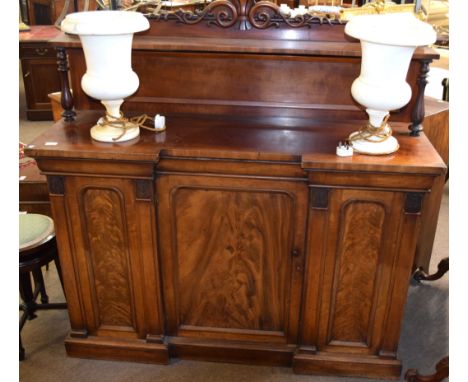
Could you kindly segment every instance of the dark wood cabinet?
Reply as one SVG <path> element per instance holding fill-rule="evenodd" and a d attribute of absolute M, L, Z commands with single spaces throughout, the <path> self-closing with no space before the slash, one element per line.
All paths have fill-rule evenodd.
<path fill-rule="evenodd" d="M 63 107 L 68 114 L 26 150 L 47 177 L 72 331 L 65 342 L 69 356 L 163 363 L 178 358 L 290 366 L 297 373 L 344 375 L 399 379 L 402 369 L 397 350 L 408 286 L 419 243 L 431 240 L 446 167 L 425 134 L 417 135 L 424 112 L 424 69 L 437 54 L 429 48 L 416 50 L 407 76 L 414 93 L 409 104 L 391 116 L 391 125 L 401 147 L 393 155 L 337 157 L 336 145 L 365 124 L 366 115 L 353 100 L 348 87 L 360 72 L 360 44 L 346 40 L 341 24 L 292 29 L 284 25 L 268 29 L 246 29 L 246 17 L 239 17 L 237 25 L 214 30 L 212 21 L 186 27 L 174 22 L 151 20 L 151 29 L 136 36 L 133 45 L 133 65 L 140 78 L 140 89 L 123 103 L 126 115 L 162 113 L 166 116 L 166 131 L 156 134 L 143 129 L 137 139 L 120 143 L 104 143 L 91 140 L 89 130 L 103 114 L 102 105 L 85 95 L 79 84 L 86 67 L 83 52 L 76 37 L 62 36 L 53 42 L 61 53 Z M 69 64 L 73 101 L 69 96 L 66 69 Z M 432 227 L 421 237 L 421 227 Z M 408 130 L 411 120 L 418 129 Z"/>
<path fill-rule="evenodd" d="M 360 122 L 323 122 L 289 118 L 287 128 L 281 119 L 243 118 L 223 119 L 195 116 L 168 116 L 166 132 L 157 135 L 143 130 L 138 139 L 114 145 L 92 141 L 88 131 L 100 113 L 80 112 L 75 122 L 60 121 L 27 150 L 47 176 L 53 215 L 55 220 L 71 326 L 71 333 L 65 343 L 70 356 L 166 363 L 173 357 L 292 366 L 295 372 L 398 379 L 402 368 L 397 353 L 402 317 L 424 209 L 424 201 L 439 177 L 443 177 L 446 167 L 426 137 L 413 138 L 406 134 L 407 124 L 391 124 L 400 141 L 400 150 L 393 156 L 340 158 L 333 154 L 337 139 L 358 128 Z M 57 146 L 44 146 L 49 141 L 57 142 Z"/>
<path fill-rule="evenodd" d="M 55 92 L 60 91 L 61 85 L 59 74 L 57 68 L 56 49 L 47 42 L 61 31 L 51 26 L 39 26 L 31 27 L 31 32 L 20 32 L 19 52 L 27 106 L 26 113 L 26 117 L 30 120 L 53 120 L 52 109 L 48 94 Z"/>

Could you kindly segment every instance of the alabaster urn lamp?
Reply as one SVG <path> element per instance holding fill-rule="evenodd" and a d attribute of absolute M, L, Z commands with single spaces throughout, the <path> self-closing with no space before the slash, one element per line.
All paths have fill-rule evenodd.
<path fill-rule="evenodd" d="M 368 124 L 359 131 L 351 134 L 349 139 L 354 150 L 359 153 L 374 155 L 390 154 L 398 150 L 399 146 L 397 139 L 392 136 L 392 131 L 387 122 L 391 111 L 399 109 L 406 105 L 411 99 L 411 87 L 406 81 L 407 74 L 413 53 L 417 47 L 433 44 L 436 40 L 436 33 L 431 25 L 421 21 L 410 13 L 391 13 L 356 16 L 346 23 L 345 34 L 360 40 L 362 53 L 361 71 L 359 76 L 352 84 L 351 91 L 353 98 L 360 104 L 365 107 L 369 118 Z"/>
<path fill-rule="evenodd" d="M 98 121 L 96 125 L 91 128 L 91 135 L 94 140 L 105 142 L 117 142 L 126 141 L 139 137 L 139 124 L 122 117 L 124 116 L 119 109 L 125 98 L 133 94 L 139 88 L 139 79 L 136 73 L 132 70 L 131 57 L 133 34 L 149 28 L 149 23 L 143 14 L 137 12 L 115 11 L 91 11 L 68 14 L 61 24 L 62 32 L 78 35 L 81 41 L 86 61 L 86 72 L 81 81 L 81 85 L 84 92 L 91 97 L 100 100 L 106 110 L 106 115 Z"/>

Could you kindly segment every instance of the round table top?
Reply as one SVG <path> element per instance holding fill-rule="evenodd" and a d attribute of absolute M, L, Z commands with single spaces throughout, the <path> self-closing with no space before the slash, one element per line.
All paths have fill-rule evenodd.
<path fill-rule="evenodd" d="M 55 236 L 54 225 L 53 221 L 49 216 L 38 214 L 31 214 L 28 213 L 19 215 L 19 251 L 23 251 L 39 245 L 47 241 L 51 238 Z"/>

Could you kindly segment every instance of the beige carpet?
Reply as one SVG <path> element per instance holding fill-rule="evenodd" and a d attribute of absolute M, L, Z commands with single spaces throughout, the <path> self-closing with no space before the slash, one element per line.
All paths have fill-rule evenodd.
<path fill-rule="evenodd" d="M 26 351 L 26 360 L 20 363 L 19 371 L 20 381 L 27 382 L 125 382 L 155 381 L 162 382 L 176 381 L 213 382 L 248 382 L 252 381 L 291 382 L 316 382 L 373 381 L 365 379 L 294 375 L 289 368 L 256 366 L 174 360 L 169 366 L 165 366 L 107 361 L 86 360 L 66 357 L 63 341 L 69 330 L 67 311 L 39 311 L 36 320 L 26 322 L 22 333 L 23 345 Z M 426 374 L 432 374 L 437 361 L 448 353 L 448 273 L 443 279 L 430 283 L 410 286 L 400 343 L 399 356 L 403 361 L 403 374 L 409 368 L 416 368 Z M 444 194 L 430 271 L 434 272 L 440 259 L 448 256 L 448 185 Z M 30 122 L 25 120 L 24 107 L 24 95 L 20 90 L 20 140 L 27 143 L 46 129 L 53 122 Z M 51 302 L 59 302 L 64 300 L 55 268 L 52 266 L 45 274 L 45 281 Z"/>

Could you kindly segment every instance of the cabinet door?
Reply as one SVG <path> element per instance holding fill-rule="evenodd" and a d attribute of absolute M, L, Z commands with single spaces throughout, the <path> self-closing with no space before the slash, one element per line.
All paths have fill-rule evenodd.
<path fill-rule="evenodd" d="M 283 343 L 296 343 L 303 268 L 303 253 L 307 188 L 305 183 L 277 180 L 242 179 L 237 177 L 162 175 L 157 178 L 158 213 L 164 292 L 166 305 L 168 335 L 173 336 L 260 341 Z"/>
<path fill-rule="evenodd" d="M 322 352 L 348 353 L 367 355 L 395 355 L 414 253 L 419 223 L 418 215 L 423 194 L 385 191 L 325 189 L 312 188 L 309 227 L 309 241 L 305 303 L 302 340 L 305 345 L 315 347 Z"/>
<path fill-rule="evenodd" d="M 60 91 L 61 87 L 59 74 L 57 70 L 57 63 L 55 58 L 48 58 L 34 57 L 32 58 L 23 58 L 21 62 L 25 89 L 26 100 L 28 109 L 27 111 L 29 119 L 52 119 L 51 104 L 47 94 Z M 40 52 L 55 52 L 49 47 L 45 48 L 41 46 L 34 49 Z"/>
<path fill-rule="evenodd" d="M 64 196 L 52 195 L 54 217 L 59 225 L 66 219 L 66 235 L 68 240 L 61 241 L 70 245 L 70 250 L 66 247 L 60 248 L 60 254 L 63 267 L 69 270 L 72 263 L 74 271 L 65 276 L 67 297 L 73 318 L 77 314 L 79 318 L 72 320 L 72 326 L 83 326 L 88 335 L 134 339 L 143 339 L 150 335 L 161 335 L 163 326 L 157 263 L 155 228 L 155 212 L 153 196 L 153 181 L 109 178 L 79 177 L 69 177 L 60 182 L 49 180 L 50 187 L 55 194 L 55 183 L 64 184 Z M 61 234 L 64 227 L 58 227 Z"/>

